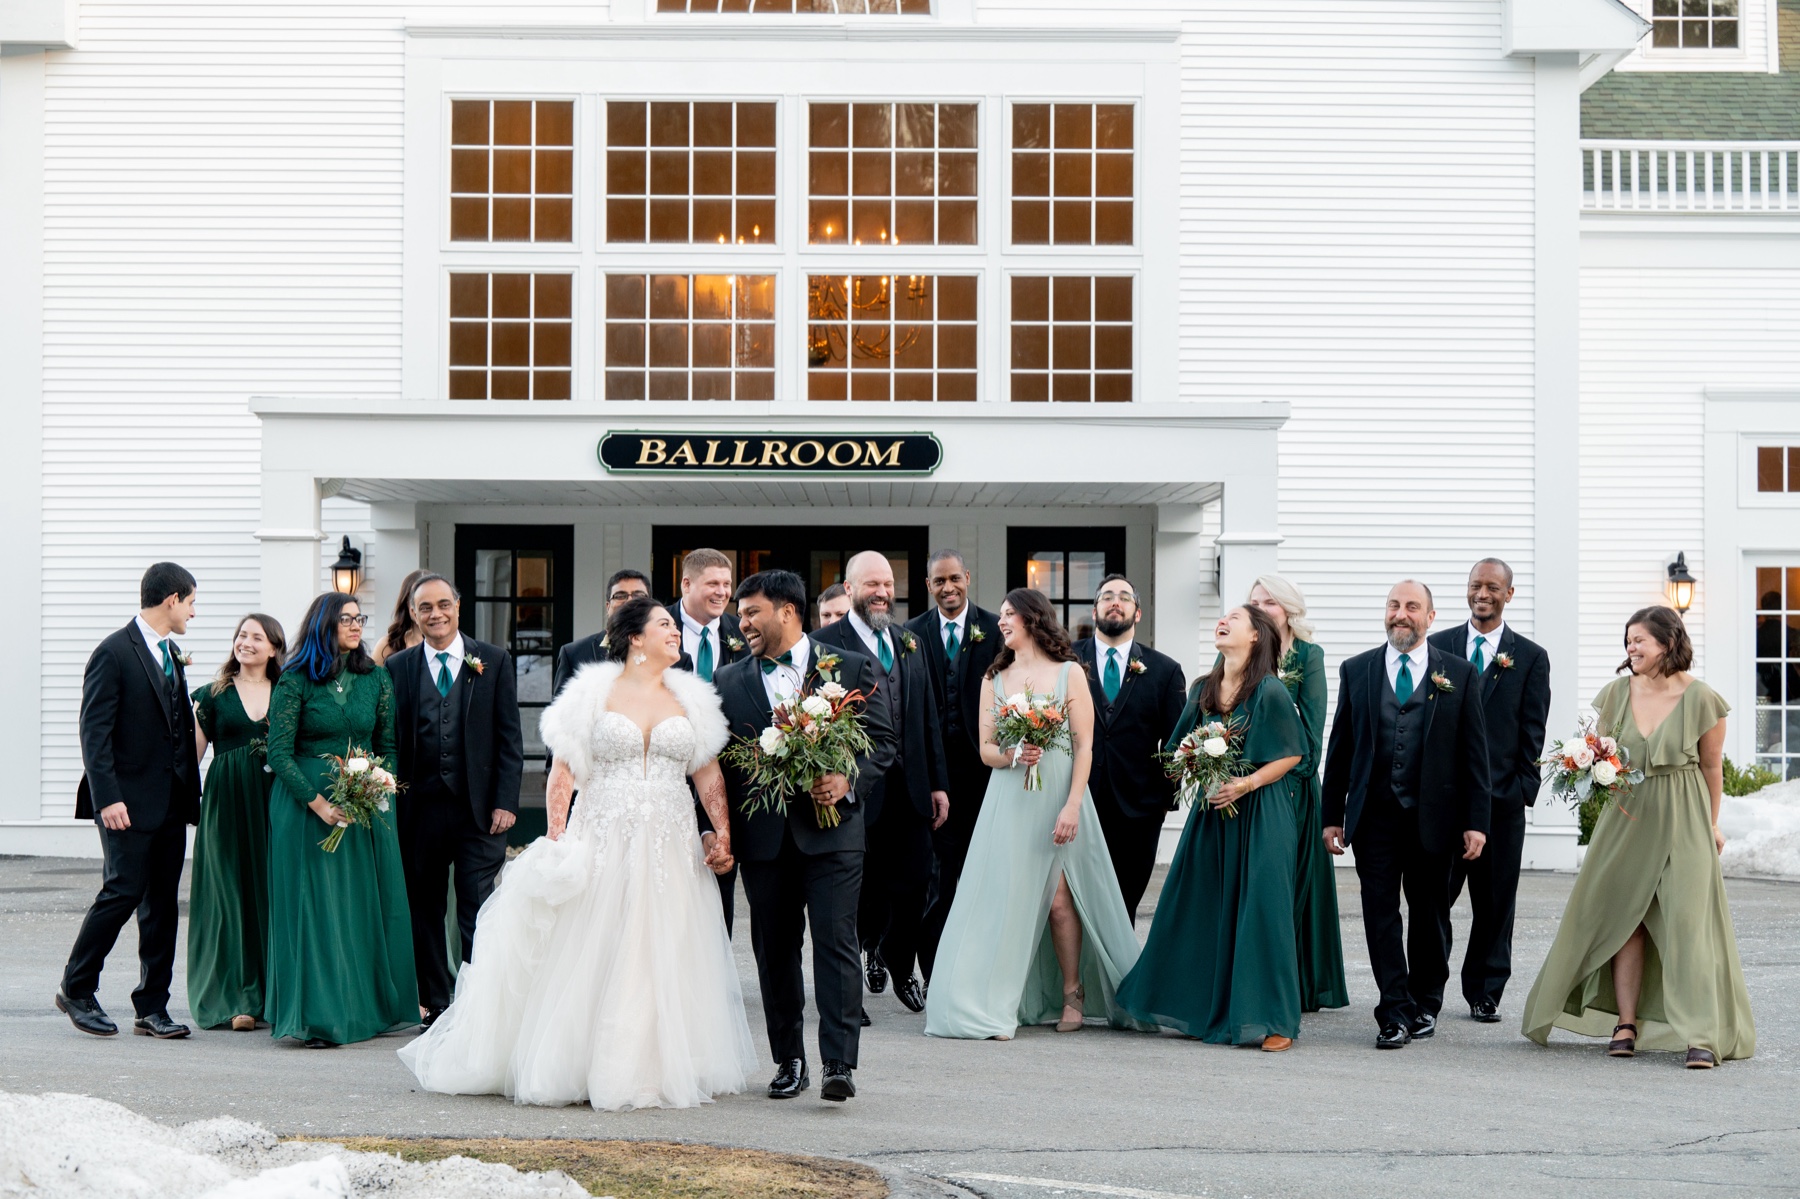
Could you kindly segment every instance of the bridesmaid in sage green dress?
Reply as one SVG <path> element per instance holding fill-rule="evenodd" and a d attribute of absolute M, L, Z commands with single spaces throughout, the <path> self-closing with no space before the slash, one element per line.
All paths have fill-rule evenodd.
<path fill-rule="evenodd" d="M 1724 838 L 1718 829 L 1727 702 L 1689 672 L 1693 647 L 1676 611 L 1659 606 L 1641 610 L 1628 621 L 1625 639 L 1629 677 L 1606 684 L 1594 701 L 1602 730 L 1629 753 L 1628 766 L 1647 775 L 1622 801 L 1602 809 L 1548 956 L 1527 999 L 1522 1032 L 1544 1045 L 1553 1026 L 1591 1037 L 1610 1037 L 1609 1055 L 1629 1058 L 1638 1050 L 1686 1051 L 1688 1068 L 1705 1069 L 1755 1053 L 1755 1029 L 1719 863 Z"/>
<path fill-rule="evenodd" d="M 251 1031 L 263 1015 L 269 891 L 268 864 L 269 797 L 273 777 L 266 768 L 266 742 L 273 683 L 279 675 L 286 645 L 280 624 L 265 614 L 253 613 L 240 620 L 233 638 L 232 656 L 213 681 L 193 694 L 198 758 L 212 747 L 193 850 L 187 952 L 189 1008 L 202 1029 L 228 1025 L 236 1031 Z"/>
<path fill-rule="evenodd" d="M 964 871 L 942 935 L 926 1004 L 926 1034 L 941 1037 L 1010 1040 L 1018 1026 L 1055 1022 L 1059 1032 L 1079 1030 L 1086 1016 L 1103 1017 L 1116 1027 L 1136 1027 L 1114 998 L 1117 986 L 1140 952 L 1086 781 L 1091 753 L 1093 710 L 1086 680 L 1070 678 L 1079 668 L 1069 640 L 1048 601 L 1035 590 L 1010 591 L 999 613 L 1004 644 L 981 688 L 981 754 L 993 771 L 971 840 Z M 993 717 L 997 704 L 1029 687 L 1036 696 L 1050 694 L 1069 703 L 1072 749 L 1019 750 L 996 744 Z M 1042 773 L 1043 790 L 1026 791 L 1023 768 L 1036 761 Z"/>
<path fill-rule="evenodd" d="M 1287 1050 L 1300 1030 L 1301 1002 L 1293 904 L 1299 822 L 1292 773 L 1308 753 L 1306 737 L 1290 695 L 1276 675 L 1280 636 L 1260 607 L 1235 607 L 1220 620 L 1214 636 L 1223 659 L 1202 684 L 1198 722 L 1238 719 L 1244 723 L 1243 762 L 1255 770 L 1228 782 L 1212 798 L 1195 800 L 1160 895 L 1143 953 L 1118 990 L 1119 1003 L 1133 1015 L 1211 1043 L 1259 1046 L 1270 1053 Z"/>
<path fill-rule="evenodd" d="M 322 793 L 331 766 L 321 755 L 343 755 L 351 747 L 366 749 L 383 769 L 393 770 L 394 704 L 391 678 L 368 658 L 361 645 L 363 617 L 353 597 L 327 592 L 310 606 L 299 643 L 273 694 L 268 758 L 276 779 L 271 799 L 271 911 L 266 1013 L 274 1037 L 298 1037 L 313 1049 L 369 1039 L 386 1031 L 420 1023 L 409 913 L 397 836 L 390 817 L 376 816 L 368 829 L 351 823 L 335 852 L 325 853 L 320 844 L 340 820 Z"/>

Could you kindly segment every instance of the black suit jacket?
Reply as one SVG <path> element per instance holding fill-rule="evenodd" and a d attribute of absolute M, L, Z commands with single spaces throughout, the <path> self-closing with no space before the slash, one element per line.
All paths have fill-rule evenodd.
<path fill-rule="evenodd" d="M 1174 809 L 1176 788 L 1155 758 L 1173 732 L 1186 702 L 1184 673 L 1176 661 L 1134 639 L 1116 700 L 1108 706 L 1101 680 L 1097 638 L 1083 638 L 1073 646 L 1085 671 L 1096 716 L 1089 786 L 1097 805 L 1108 805 L 1128 815 L 1145 816 Z M 1142 673 L 1136 673 L 1130 663 L 1142 663 Z"/>
<path fill-rule="evenodd" d="M 1427 850 L 1441 853 L 1459 849 L 1463 831 L 1489 831 L 1491 806 L 1486 731 L 1479 682 L 1470 663 L 1435 647 L 1428 647 L 1428 672 L 1416 685 L 1425 689 L 1426 727 L 1423 741 L 1418 803 L 1419 838 Z M 1323 787 L 1323 827 L 1342 826 L 1345 840 L 1352 843 L 1378 763 L 1375 759 L 1382 688 L 1387 687 L 1385 645 L 1350 657 L 1341 664 L 1337 707 L 1329 739 Z M 1445 692 L 1432 679 L 1441 674 L 1451 689 Z"/>
<path fill-rule="evenodd" d="M 870 754 L 857 758 L 858 772 L 851 791 L 857 802 L 840 801 L 837 806 L 842 822 L 833 829 L 818 828 L 812 802 L 804 795 L 796 796 L 784 812 L 778 809 L 749 814 L 743 808 L 752 793 L 742 773 L 720 760 L 727 788 L 733 856 L 744 861 L 773 861 L 781 851 L 785 824 L 801 854 L 814 855 L 842 851 L 862 851 L 865 847 L 863 802 L 893 763 L 895 738 L 883 702 L 866 702 L 863 709 L 864 727 L 875 747 Z M 772 713 L 758 660 L 745 657 L 716 672 L 715 681 L 731 737 L 756 738 L 770 725 Z M 841 660 L 835 676 L 844 687 L 872 695 L 878 681 L 879 665 L 864 655 L 829 647 Z M 820 684 L 817 662 L 822 650 L 815 644 L 809 658 L 805 686 L 810 689 Z"/>
<path fill-rule="evenodd" d="M 885 702 L 888 720 L 896 739 L 897 759 L 903 763 L 907 796 L 915 810 L 929 822 L 933 818 L 931 791 L 949 791 L 942 734 L 937 706 L 921 637 L 898 625 L 889 630 L 896 651 L 895 674 L 899 680 L 898 695 L 891 684 L 882 683 L 875 698 Z M 847 617 L 810 634 L 815 643 L 867 656 L 869 650 Z M 868 821 L 877 819 L 887 798 L 885 781 L 870 793 L 866 814 Z M 879 661 L 874 662 L 878 677 L 881 673 Z M 906 641 L 911 640 L 915 648 L 907 650 Z"/>
<path fill-rule="evenodd" d="M 189 825 L 198 822 L 200 788 L 193 713 L 184 669 L 177 649 L 173 687 L 164 676 L 160 657 L 153 657 L 134 621 L 101 641 L 85 667 L 79 723 L 84 773 L 77 790 L 75 818 L 98 820 L 98 812 L 116 803 L 124 803 L 134 831 L 155 832 L 170 818 Z"/>
<path fill-rule="evenodd" d="M 554 664 L 552 701 L 559 696 L 573 676 L 584 666 L 606 660 L 605 635 L 603 631 L 565 644 L 557 651 Z"/>
<path fill-rule="evenodd" d="M 969 633 L 959 650 L 959 686 L 953 692 L 948 685 L 948 663 L 943 648 L 943 621 L 936 607 L 908 622 L 905 627 L 919 638 L 921 651 L 928 665 L 938 711 L 943 717 L 954 707 L 958 713 L 965 743 L 961 748 L 979 756 L 980 693 L 982 680 L 1002 645 L 997 615 L 970 604 L 965 627 Z M 982 639 L 973 640 L 974 630 L 981 630 Z"/>
<path fill-rule="evenodd" d="M 517 813 L 523 761 L 521 722 L 516 692 L 516 670 L 508 652 L 464 635 L 464 651 L 482 660 L 483 669 L 478 673 L 465 663 L 458 672 L 463 708 L 463 768 L 472 815 L 485 830 L 495 809 Z M 392 654 L 384 664 L 394 680 L 397 777 L 403 784 L 412 785 L 418 751 L 416 742 L 420 687 L 428 685 L 425 654 L 429 647 L 422 643 Z"/>
<path fill-rule="evenodd" d="M 1540 645 L 1517 634 L 1507 624 L 1497 647 L 1492 647 L 1481 680 L 1493 803 L 1534 806 L 1542 781 L 1537 761 L 1546 747 L 1546 728 L 1551 695 L 1549 655 Z M 1467 660 L 1469 652 L 1469 625 L 1465 624 L 1430 636 L 1432 646 Z M 1503 656 L 1511 662 L 1510 666 L 1499 665 Z"/>

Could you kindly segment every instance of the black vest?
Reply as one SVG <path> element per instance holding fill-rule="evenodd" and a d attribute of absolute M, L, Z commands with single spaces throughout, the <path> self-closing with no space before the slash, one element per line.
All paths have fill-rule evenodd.
<path fill-rule="evenodd" d="M 420 689 L 415 738 L 416 762 L 414 788 L 426 794 L 435 794 L 441 790 L 460 799 L 467 798 L 462 748 L 464 692 L 469 668 L 465 665 L 456 673 L 449 695 L 440 696 L 435 677 L 437 661 L 427 645 L 425 659 L 427 677 Z"/>
<path fill-rule="evenodd" d="M 1419 792 L 1426 713 L 1425 709 L 1426 689 L 1431 685 L 1428 677 L 1416 680 L 1414 690 L 1405 705 L 1401 705 L 1392 687 L 1387 685 L 1384 677 L 1381 684 L 1381 697 L 1371 793 L 1390 797 L 1406 810 L 1416 807 Z"/>
<path fill-rule="evenodd" d="M 906 721 L 901 638 L 903 626 L 894 623 L 886 631 L 888 646 L 893 656 L 891 669 L 882 672 L 879 654 L 862 645 L 858 648 L 868 653 L 879 675 L 879 685 L 886 691 L 896 738 L 896 757 L 890 772 L 902 772 L 905 765 Z"/>
<path fill-rule="evenodd" d="M 969 645 L 967 639 L 967 631 L 973 627 L 973 616 L 966 620 L 964 629 L 959 631 L 958 653 L 955 658 L 947 660 L 945 675 L 945 712 L 940 713 L 948 732 L 958 737 L 964 736 L 963 715 L 963 696 L 965 688 L 971 684 L 979 688 L 980 678 L 971 678 L 971 668 L 967 666 Z M 932 634 L 939 637 L 941 648 L 943 632 L 941 627 Z"/>

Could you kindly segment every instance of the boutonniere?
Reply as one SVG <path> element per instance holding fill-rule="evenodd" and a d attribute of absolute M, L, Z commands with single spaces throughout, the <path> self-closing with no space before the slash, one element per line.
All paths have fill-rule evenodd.
<path fill-rule="evenodd" d="M 1455 690 L 1454 686 L 1448 679 L 1442 671 L 1430 674 L 1430 680 L 1439 691 L 1449 693 Z"/>
<path fill-rule="evenodd" d="M 467 654 L 463 660 L 464 664 L 471 669 L 479 676 L 484 673 L 485 665 L 479 657 L 473 654 Z"/>
<path fill-rule="evenodd" d="M 912 653 L 917 651 L 918 647 L 918 643 L 916 637 L 910 632 L 903 632 L 899 634 L 900 643 L 905 653 Z"/>
<path fill-rule="evenodd" d="M 1140 658 L 1133 658 L 1128 661 L 1127 672 L 1132 675 L 1141 675 L 1145 673 L 1147 668 Z"/>
<path fill-rule="evenodd" d="M 1509 670 L 1513 668 L 1515 664 L 1514 658 L 1511 654 L 1501 653 L 1495 656 L 1494 662 L 1501 670 Z"/>
<path fill-rule="evenodd" d="M 728 649 L 734 653 L 742 652 L 745 648 L 745 642 L 737 637 L 728 635 L 725 639 L 725 643 Z"/>
<path fill-rule="evenodd" d="M 968 636 L 968 640 L 973 643 L 980 643 L 986 640 L 986 632 L 981 628 L 977 626 L 971 628 Z"/>
<path fill-rule="evenodd" d="M 176 661 L 184 668 L 191 667 L 194 663 L 193 654 L 177 648 L 173 656 Z"/>
<path fill-rule="evenodd" d="M 814 669 L 818 676 L 824 681 L 836 681 L 836 673 L 842 661 L 841 656 L 834 654 L 825 654 L 816 659 Z"/>

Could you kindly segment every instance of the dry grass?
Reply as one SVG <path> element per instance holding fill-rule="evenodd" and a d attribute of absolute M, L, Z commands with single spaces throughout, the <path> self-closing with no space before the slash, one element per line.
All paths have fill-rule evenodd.
<path fill-rule="evenodd" d="M 513 1166 L 522 1171 L 562 1170 L 595 1196 L 614 1196 L 618 1199 L 887 1199 L 888 1189 L 877 1172 L 861 1164 L 762 1151 L 665 1142 L 507 1139 L 451 1139 L 358 1137 L 332 1139 L 355 1151 L 392 1153 L 408 1161 L 428 1161 L 456 1155 Z"/>

